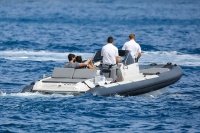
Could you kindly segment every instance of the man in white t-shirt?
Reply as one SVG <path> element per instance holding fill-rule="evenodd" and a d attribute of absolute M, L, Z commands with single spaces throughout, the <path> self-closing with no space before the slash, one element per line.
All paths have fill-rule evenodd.
<path fill-rule="evenodd" d="M 115 45 L 114 47 L 114 41 L 113 37 L 108 37 L 107 42 L 109 43 L 107 44 L 106 45 L 102 47 L 101 54 L 102 57 L 103 55 L 103 64 L 110 65 L 114 65 L 118 64 L 118 55 L 119 57 L 118 49 Z"/>
<path fill-rule="evenodd" d="M 119 57 L 118 49 L 115 45 L 114 47 L 114 41 L 113 37 L 108 37 L 107 41 L 108 43 L 104 46 L 102 48 L 101 52 L 101 56 L 103 56 L 103 61 L 102 68 L 105 70 L 110 70 L 110 78 L 114 79 L 113 80 L 113 81 L 117 81 L 120 80 L 121 74 L 120 68 L 118 66 L 118 60 L 119 62 L 118 55 Z M 103 70 L 102 72 L 104 73 Z"/>
<path fill-rule="evenodd" d="M 135 42 L 135 35 L 134 34 L 130 34 L 129 37 L 130 41 L 126 42 L 122 48 L 122 50 L 129 50 L 130 51 L 133 58 L 133 60 L 134 58 L 137 63 L 138 61 L 138 60 L 141 56 L 142 55 L 141 50 L 141 48 L 139 44 Z"/>

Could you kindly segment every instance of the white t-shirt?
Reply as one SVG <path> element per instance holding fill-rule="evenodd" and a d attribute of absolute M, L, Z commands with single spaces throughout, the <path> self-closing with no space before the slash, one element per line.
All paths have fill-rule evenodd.
<path fill-rule="evenodd" d="M 101 52 L 101 56 L 103 56 L 103 64 L 109 64 L 107 65 L 116 64 L 116 57 L 119 56 L 118 52 L 118 48 L 111 43 L 106 44 L 108 45 L 103 46 Z"/>
<path fill-rule="evenodd" d="M 130 51 L 133 58 L 137 58 L 139 53 L 141 53 L 141 48 L 139 44 L 134 41 L 136 40 L 131 40 L 127 42 L 126 42 L 122 48 L 122 50 L 129 50 Z"/>

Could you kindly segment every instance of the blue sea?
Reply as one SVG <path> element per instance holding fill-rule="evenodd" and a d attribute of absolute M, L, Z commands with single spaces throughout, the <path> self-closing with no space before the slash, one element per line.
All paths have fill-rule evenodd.
<path fill-rule="evenodd" d="M 19 133 L 28 132 L 32 133 L 39 132 L 111 132 L 113 133 L 124 132 L 200 132 L 200 23 L 200 0 L 126 0 L 28 0 L 0 0 L 0 132 L 6 132 Z M 96 50 L 100 50 L 103 45 L 105 45 L 108 36 L 113 36 L 115 45 L 120 49 L 127 40 L 130 33 L 136 34 L 136 41 L 141 45 L 142 51 L 142 56 L 138 63 L 141 65 L 156 63 L 161 64 L 169 62 L 180 65 L 184 72 L 183 77 L 176 83 L 165 88 L 165 92 L 158 95 L 148 95 L 125 97 L 117 95 L 108 97 L 98 96 L 90 94 L 84 94 L 79 96 L 54 94 L 48 95 L 25 93 L 20 93 L 21 89 L 32 82 L 41 79 L 43 74 L 50 75 L 54 67 L 61 67 L 68 61 L 66 56 L 70 53 L 83 56 L 84 59 L 91 58 Z"/>

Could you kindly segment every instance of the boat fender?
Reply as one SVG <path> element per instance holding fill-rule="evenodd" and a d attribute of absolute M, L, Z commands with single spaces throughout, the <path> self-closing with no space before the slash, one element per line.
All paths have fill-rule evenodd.
<path fill-rule="evenodd" d="M 157 72 L 156 75 L 159 75 L 160 73 L 161 72 Z"/>
<path fill-rule="evenodd" d="M 30 85 L 35 85 L 35 82 L 31 82 Z"/>
<path fill-rule="evenodd" d="M 156 66 L 157 64 L 158 63 L 154 63 L 150 64 L 150 66 Z"/>
<path fill-rule="evenodd" d="M 172 65 L 172 63 L 170 62 L 168 62 L 167 65 Z"/>

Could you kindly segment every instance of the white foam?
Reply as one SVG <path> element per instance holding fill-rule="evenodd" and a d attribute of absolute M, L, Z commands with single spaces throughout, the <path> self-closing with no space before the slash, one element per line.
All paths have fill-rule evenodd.
<path fill-rule="evenodd" d="M 21 61 L 25 60 L 38 61 L 54 61 L 61 62 L 65 62 L 69 59 L 67 57 L 69 53 L 65 52 L 67 53 L 60 53 L 45 51 L 26 51 L 22 50 L 24 51 L 0 51 L 0 58 L 2 58 L 10 60 L 23 60 Z M 84 58 L 87 59 L 85 58 L 90 58 L 94 55 L 91 53 L 73 53 L 76 55 L 80 55 Z"/>
<path fill-rule="evenodd" d="M 147 93 L 141 95 L 139 95 L 143 97 L 156 98 L 160 96 L 165 93 L 167 88 L 163 88 L 161 89 Z"/>
<path fill-rule="evenodd" d="M 177 52 L 177 51 L 168 52 L 162 51 L 157 51 L 151 52 L 145 51 L 142 56 L 139 62 L 141 63 L 139 64 L 147 64 L 154 63 L 161 64 L 165 63 L 170 62 L 174 64 L 176 64 L 184 66 L 200 66 L 200 55 L 186 54 Z"/>
<path fill-rule="evenodd" d="M 68 95 L 56 94 L 46 95 L 39 93 L 32 93 L 28 92 L 24 93 L 12 93 L 8 94 L 5 92 L 1 92 L 0 90 L 0 96 L 5 97 L 18 97 L 31 98 L 46 97 L 52 97 L 50 98 L 55 97 L 57 98 L 62 97 L 73 97 L 75 96 L 70 94 Z"/>
<path fill-rule="evenodd" d="M 161 64 L 169 62 L 180 65 L 185 66 L 200 66 L 200 55 L 188 54 L 181 53 L 176 51 L 169 52 L 163 51 L 154 51 L 148 52 L 150 51 L 144 51 L 140 60 L 139 61 L 140 64 L 147 64 L 154 63 Z M 35 61 L 49 61 L 64 62 L 68 61 L 67 57 L 69 53 L 63 53 L 44 51 L 27 51 L 23 50 L 21 51 L 0 51 L 0 58 L 2 58 L 10 60 L 20 60 L 24 61 L 28 60 Z M 80 55 L 84 58 L 82 59 L 92 58 L 94 53 L 73 53 L 76 55 Z"/>
<path fill-rule="evenodd" d="M 175 93 L 173 94 L 169 94 L 168 96 L 172 98 L 187 97 L 190 95 L 185 94 L 181 94 Z"/>
<path fill-rule="evenodd" d="M 124 96 L 117 94 L 113 95 L 118 98 L 120 98 L 124 97 Z"/>

